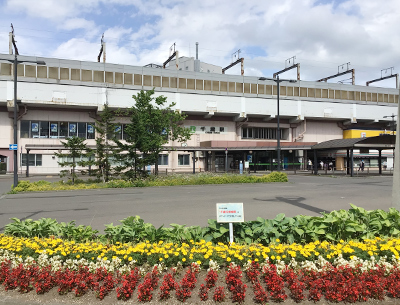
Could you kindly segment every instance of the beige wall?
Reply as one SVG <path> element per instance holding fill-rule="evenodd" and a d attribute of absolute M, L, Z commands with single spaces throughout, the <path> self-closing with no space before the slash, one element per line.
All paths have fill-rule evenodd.
<path fill-rule="evenodd" d="M 304 134 L 303 142 L 321 142 L 336 139 L 343 139 L 343 133 L 342 129 L 338 126 L 336 122 L 331 122 L 323 121 L 325 122 L 317 121 L 311 121 L 307 120 L 306 125 L 306 131 Z M 300 130 L 303 131 L 302 127 Z"/>

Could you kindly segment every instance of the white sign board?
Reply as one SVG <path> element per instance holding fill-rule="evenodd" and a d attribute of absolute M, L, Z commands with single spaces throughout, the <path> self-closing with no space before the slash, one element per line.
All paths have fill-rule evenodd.
<path fill-rule="evenodd" d="M 245 169 L 247 169 L 249 168 L 249 161 L 245 161 L 245 167 L 244 165 Z"/>
<path fill-rule="evenodd" d="M 217 222 L 220 223 L 244 222 L 244 216 L 243 203 L 218 203 L 216 204 L 217 214 Z"/>

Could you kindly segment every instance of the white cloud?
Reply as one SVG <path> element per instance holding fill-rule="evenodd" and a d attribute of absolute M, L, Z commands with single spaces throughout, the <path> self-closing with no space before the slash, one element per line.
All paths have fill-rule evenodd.
<path fill-rule="evenodd" d="M 95 27 L 96 26 L 94 22 L 83 18 L 72 18 L 65 20 L 60 26 L 61 29 L 66 30 L 86 29 L 89 28 L 91 29 Z"/>
<path fill-rule="evenodd" d="M 294 56 L 301 65 L 301 76 L 311 80 L 334 74 L 340 64 L 351 62 L 351 68 L 356 68 L 356 81 L 361 84 L 371 75 L 379 74 L 380 69 L 400 64 L 397 53 L 400 46 L 399 32 L 398 34 L 400 7 L 397 0 L 385 0 L 385 5 L 375 0 L 345 0 L 337 2 L 310 0 L 284 0 L 278 1 L 241 0 L 219 1 L 212 0 L 196 1 L 152 0 L 68 0 L 42 0 L 41 5 L 29 0 L 7 0 L 6 9 L 17 17 L 23 14 L 39 20 L 47 20 L 63 31 L 84 31 L 84 36 L 69 36 L 55 42 L 49 40 L 48 55 L 85 60 L 95 60 L 98 53 L 100 36 L 104 31 L 107 44 L 107 62 L 138 64 L 161 63 L 168 57 L 168 49 L 175 42 L 181 55 L 194 56 L 195 41 L 199 41 L 199 56 L 202 61 L 224 66 L 231 62 L 231 54 L 239 48 L 243 50 L 254 48 L 255 55 L 245 51 L 245 75 L 259 75 L 283 69 L 285 59 Z M 114 20 L 97 18 L 103 13 L 98 10 L 114 4 L 120 4 L 112 7 L 122 14 L 129 11 L 131 17 L 131 23 L 120 24 L 119 13 Z M 232 73 L 240 73 L 240 68 L 234 67 Z"/>

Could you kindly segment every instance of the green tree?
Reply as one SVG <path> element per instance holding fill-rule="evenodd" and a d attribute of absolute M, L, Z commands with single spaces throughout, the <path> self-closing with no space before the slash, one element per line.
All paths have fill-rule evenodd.
<path fill-rule="evenodd" d="M 94 164 L 97 165 L 97 169 L 93 170 L 96 175 L 98 179 L 102 179 L 104 183 L 107 182 L 113 173 L 111 162 L 114 158 L 115 146 L 116 146 L 115 142 L 116 128 L 121 128 L 121 125 L 114 124 L 115 114 L 106 103 L 103 110 L 100 114 L 98 120 L 96 120 L 95 127 L 97 135 L 96 136 L 96 143 L 95 160 Z"/>
<path fill-rule="evenodd" d="M 62 152 L 54 154 L 63 161 L 58 161 L 58 164 L 62 167 L 69 167 L 71 170 L 62 170 L 59 175 L 62 177 L 69 175 L 73 185 L 77 176 L 75 170 L 77 166 L 83 167 L 89 165 L 91 162 L 87 159 L 94 153 L 87 146 L 84 142 L 86 140 L 75 136 L 66 139 L 66 142 L 60 141 L 64 147 L 63 151 L 64 150 L 68 152 L 64 153 Z M 81 170 L 82 174 L 85 170 Z"/>
<path fill-rule="evenodd" d="M 176 104 L 172 103 L 168 104 L 166 96 L 153 97 L 154 90 L 145 91 L 141 90 L 137 95 L 133 95 L 135 103 L 127 112 L 131 122 L 125 127 L 126 143 L 117 140 L 116 142 L 120 150 L 120 158 L 122 165 L 118 167 L 119 172 L 124 176 L 130 179 L 146 175 L 145 166 L 151 164 L 158 162 L 158 157 L 161 151 L 169 150 L 164 145 L 171 141 L 186 142 L 191 137 L 190 129 L 182 126 L 182 123 L 187 116 L 171 109 Z"/>

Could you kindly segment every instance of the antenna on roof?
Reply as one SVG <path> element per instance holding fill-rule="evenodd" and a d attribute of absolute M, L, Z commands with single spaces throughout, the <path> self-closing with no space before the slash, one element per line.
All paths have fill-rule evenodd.
<path fill-rule="evenodd" d="M 169 57 L 163 64 L 163 68 L 165 69 L 167 63 L 169 63 L 175 56 L 176 58 L 176 67 L 178 71 L 179 65 L 179 54 L 178 50 L 175 50 L 176 44 L 175 42 L 169 49 Z M 171 54 L 172 52 L 172 56 Z"/>
<path fill-rule="evenodd" d="M 101 46 L 99 54 L 97 60 L 98 58 L 98 62 L 100 62 L 101 55 L 103 52 L 103 61 L 105 64 L 106 60 L 106 44 L 104 40 L 104 32 L 102 35 L 101 42 Z"/>
<path fill-rule="evenodd" d="M 17 55 L 19 55 L 18 49 L 16 45 L 16 42 L 14 32 L 14 28 L 12 22 L 11 24 L 11 32 L 9 34 L 9 54 L 12 55 L 13 53 L 12 45 L 13 46 L 14 46 L 16 56 Z"/>
<path fill-rule="evenodd" d="M 241 51 L 239 48 L 237 51 L 232 54 L 232 63 L 226 67 L 222 69 L 222 74 L 225 74 L 225 71 L 234 66 L 240 62 L 241 64 L 241 75 L 244 75 L 244 60 L 243 56 L 241 59 L 240 55 Z M 237 59 L 236 60 L 236 61 L 233 60 Z"/>
<path fill-rule="evenodd" d="M 398 88 L 398 78 L 399 74 L 393 74 L 393 71 L 394 67 L 389 67 L 391 68 L 382 69 L 381 72 L 381 78 L 376 79 L 369 81 L 366 82 L 366 86 L 369 86 L 369 84 L 375 82 L 383 80 L 394 77 L 396 78 L 396 88 Z M 388 74 L 388 70 L 390 70 L 390 75 L 387 75 Z M 383 74 L 387 74 L 385 75 L 387 76 L 383 76 Z"/>
<path fill-rule="evenodd" d="M 351 62 L 348 62 L 344 64 L 338 66 L 338 73 L 334 75 L 318 80 L 316 81 L 319 82 L 323 81 L 327 82 L 328 79 L 334 78 L 348 73 L 352 73 L 352 85 L 355 85 L 355 69 L 349 69 L 350 63 Z M 345 64 L 347 67 L 347 68 L 344 72 Z"/>
<path fill-rule="evenodd" d="M 279 71 L 273 74 L 273 78 L 276 78 L 277 76 L 278 75 L 289 70 L 294 69 L 292 68 L 297 68 L 297 80 L 300 80 L 300 63 L 295 63 L 296 56 L 294 56 L 286 60 L 285 61 L 285 69 Z"/>

